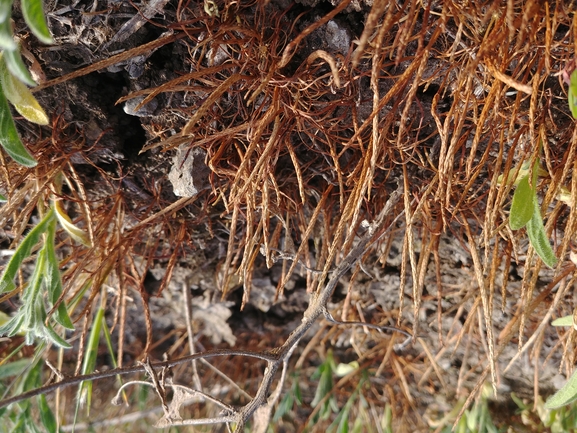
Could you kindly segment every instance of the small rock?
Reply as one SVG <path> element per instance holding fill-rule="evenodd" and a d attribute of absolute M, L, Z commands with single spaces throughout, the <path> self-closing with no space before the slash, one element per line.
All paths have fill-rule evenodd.
<path fill-rule="evenodd" d="M 181 145 L 178 149 L 170 172 L 168 177 L 173 186 L 174 194 L 180 197 L 194 197 L 202 190 L 209 186 L 209 178 L 210 170 L 205 163 L 206 151 L 201 148 L 195 148 L 191 150 L 189 145 Z"/>
<path fill-rule="evenodd" d="M 127 100 L 123 108 L 126 113 L 133 116 L 144 117 L 153 116 L 155 111 L 158 106 L 158 102 L 154 99 L 149 102 L 139 109 L 137 111 L 136 108 L 144 99 L 143 95 L 135 98 Z"/>
<path fill-rule="evenodd" d="M 347 29 L 341 26 L 334 20 L 330 20 L 326 25 L 326 42 L 330 50 L 338 52 L 344 55 L 346 55 L 349 49 L 351 42 L 351 38 Z"/>

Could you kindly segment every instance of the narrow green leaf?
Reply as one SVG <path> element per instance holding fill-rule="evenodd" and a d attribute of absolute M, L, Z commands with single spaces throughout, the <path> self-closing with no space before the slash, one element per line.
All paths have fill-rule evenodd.
<path fill-rule="evenodd" d="M 36 361 L 34 365 L 29 369 L 24 378 L 23 389 L 24 391 L 28 391 L 36 388 L 41 385 L 41 379 L 40 375 L 41 373 L 41 369 L 40 362 Z M 29 407 L 29 402 L 27 402 L 27 407 Z"/>
<path fill-rule="evenodd" d="M 536 200 L 536 195 L 534 185 L 531 185 L 529 181 L 529 175 L 525 175 L 520 181 L 513 196 L 509 220 L 509 225 L 512 230 L 518 230 L 524 227 L 530 220 L 533 214 L 534 208 L 533 202 Z"/>
<path fill-rule="evenodd" d="M 0 327 L 0 336 L 6 336 L 11 337 L 15 335 L 20 329 L 24 321 L 24 316 L 17 313 L 12 319 L 5 324 Z"/>
<path fill-rule="evenodd" d="M 44 15 L 42 0 L 22 0 L 21 5 L 22 11 L 26 22 L 36 37 L 42 42 L 46 44 L 52 44 L 53 40 L 47 25 L 45 14 Z"/>
<path fill-rule="evenodd" d="M 576 120 L 577 118 L 577 94 L 575 93 L 570 89 L 569 92 L 568 97 L 569 107 L 572 115 Z"/>
<path fill-rule="evenodd" d="M 43 247 L 46 258 L 45 266 L 43 274 L 43 280 L 47 290 L 49 300 L 52 306 L 56 304 L 62 292 L 62 282 L 60 273 L 58 260 L 57 260 L 54 247 L 54 238 L 50 236 L 50 230 L 49 228 L 47 238 L 45 241 L 45 246 Z"/>
<path fill-rule="evenodd" d="M 577 120 L 577 69 L 572 72 L 570 79 L 570 84 L 568 92 L 568 97 L 569 107 L 573 117 Z"/>
<path fill-rule="evenodd" d="M 48 297 L 52 306 L 56 304 L 63 291 L 61 275 L 55 249 L 55 238 L 56 222 L 54 219 L 47 230 L 47 237 L 44 249 L 46 253 L 46 262 L 44 274 L 44 279 L 48 293 Z M 54 317 L 57 323 L 68 329 L 73 330 L 74 326 L 70 318 L 64 300 L 58 306 L 54 313 Z"/>
<path fill-rule="evenodd" d="M 7 265 L 0 279 L 0 294 L 13 290 L 14 290 L 15 286 L 13 281 L 24 259 L 30 256 L 32 249 L 40 240 L 42 234 L 47 230 L 50 223 L 54 217 L 54 213 L 51 209 L 39 223 L 24 238 Z"/>
<path fill-rule="evenodd" d="M 114 352 L 111 335 L 104 316 L 103 314 L 101 319 L 102 327 L 107 347 L 109 354 L 111 358 L 111 361 L 113 368 L 117 368 L 118 366 L 116 359 L 116 356 Z M 123 389 L 122 396 L 127 406 L 129 405 L 128 397 Z M 117 375 L 118 382 L 122 387 L 123 381 L 121 375 Z"/>
<path fill-rule="evenodd" d="M 294 402 L 293 395 L 289 392 L 284 396 L 279 405 L 273 417 L 272 422 L 276 423 L 286 414 L 292 411 Z"/>
<path fill-rule="evenodd" d="M 0 202 L 6 202 L 7 200 L 7 199 L 4 195 L 0 194 Z"/>
<path fill-rule="evenodd" d="M 521 411 L 526 410 L 530 407 L 528 405 L 513 392 L 510 394 L 511 398 L 519 408 Z"/>
<path fill-rule="evenodd" d="M 360 418 L 356 418 L 352 428 L 351 433 L 362 433 L 364 430 L 365 426 L 365 422 Z"/>
<path fill-rule="evenodd" d="M 9 51 L 10 50 L 17 50 L 17 45 L 14 39 L 12 31 L 11 21 L 9 18 L 4 20 L 0 20 L 0 49 Z"/>
<path fill-rule="evenodd" d="M 65 328 L 69 330 L 74 330 L 75 328 L 73 323 L 68 313 L 68 311 L 64 302 L 62 302 L 57 308 L 56 312 L 54 314 L 55 321 Z"/>
<path fill-rule="evenodd" d="M 81 229 L 74 225 L 71 220 L 68 216 L 63 209 L 60 201 L 54 201 L 54 208 L 56 212 L 57 219 L 62 227 L 76 242 L 80 243 L 85 246 L 91 247 L 91 243 L 89 238 L 87 234 Z"/>
<path fill-rule="evenodd" d="M 337 433 L 348 433 L 349 423 L 348 414 L 349 416 L 348 412 L 341 414 L 341 418 L 337 428 Z"/>
<path fill-rule="evenodd" d="M 0 0 L 0 22 L 4 22 L 8 21 L 9 23 L 12 13 L 12 7 L 13 1 L 11 0 Z"/>
<path fill-rule="evenodd" d="M 573 324 L 573 317 L 574 316 L 570 315 L 569 316 L 565 316 L 554 320 L 551 324 L 553 326 L 572 326 Z"/>
<path fill-rule="evenodd" d="M 32 417 L 32 412 L 29 407 L 29 409 L 25 412 L 27 412 L 27 416 L 24 421 L 25 421 L 25 431 L 28 433 L 43 433 L 38 429 L 36 420 L 35 419 L 33 415 Z"/>
<path fill-rule="evenodd" d="M 554 268 L 557 262 L 557 259 L 546 234 L 542 217 L 540 212 L 540 208 L 536 199 L 534 202 L 534 213 L 527 225 L 527 232 L 531 244 L 544 263 L 551 268 Z"/>
<path fill-rule="evenodd" d="M 383 428 L 387 433 L 392 432 L 392 420 L 393 422 L 392 406 L 388 403 L 386 403 L 384 413 L 381 419 L 381 425 Z"/>
<path fill-rule="evenodd" d="M 17 48 L 13 50 L 8 50 L 3 52 L 3 57 L 10 72 L 18 79 L 24 83 L 32 87 L 36 86 L 37 84 L 32 77 L 20 54 L 20 50 Z"/>
<path fill-rule="evenodd" d="M 480 408 L 478 404 L 474 404 L 470 411 L 466 411 L 467 417 L 466 415 L 468 429 L 472 431 L 478 431 L 477 427 L 477 423 L 480 410 Z"/>
<path fill-rule="evenodd" d="M 41 420 L 43 425 L 48 433 L 57 433 L 57 425 L 56 420 L 52 411 L 48 405 L 45 395 L 41 394 L 39 397 L 39 404 Z"/>
<path fill-rule="evenodd" d="M 338 433 L 348 433 L 349 425 L 349 416 L 352 408 L 359 395 L 359 391 L 362 385 L 362 381 L 356 389 L 348 399 L 343 408 L 338 413 L 331 425 L 329 426 L 328 431 L 335 431 Z"/>
<path fill-rule="evenodd" d="M 300 406 L 304 403 L 303 402 L 302 396 L 298 380 L 298 378 L 295 378 L 295 382 L 293 387 L 294 391 L 295 400 L 298 406 Z"/>
<path fill-rule="evenodd" d="M 0 144 L 4 149 L 8 155 L 20 164 L 26 167 L 33 167 L 37 165 L 37 162 L 24 146 L 20 139 L 7 101 L 0 86 Z M 2 293 L 2 288 L 0 285 L 0 293 Z"/>
<path fill-rule="evenodd" d="M 311 404 L 312 407 L 316 407 L 331 390 L 333 386 L 332 370 L 327 362 L 321 364 L 319 383 L 314 398 Z"/>
<path fill-rule="evenodd" d="M 65 349 L 70 349 L 72 346 L 63 338 L 49 325 L 44 325 L 45 334 L 45 338 L 56 345 Z"/>
<path fill-rule="evenodd" d="M 7 99 L 16 109 L 21 115 L 31 122 L 42 125 L 46 125 L 50 122 L 45 112 L 31 92 L 28 87 L 10 73 L 5 61 L 4 56 L 0 56 L 0 83 Z"/>
<path fill-rule="evenodd" d="M 104 308 L 99 308 L 95 316 L 87 346 L 87 350 L 83 361 L 82 374 L 85 375 L 93 372 L 96 364 L 96 360 L 98 352 L 99 341 L 104 317 Z M 93 382 L 89 381 L 87 382 L 81 382 L 79 387 L 78 400 L 79 404 L 83 404 L 86 403 L 88 412 L 90 408 L 92 384 Z"/>
<path fill-rule="evenodd" d="M 25 368 L 29 366 L 31 362 L 31 358 L 25 358 L 23 359 L 17 360 L 6 364 L 0 365 L 0 379 L 4 379 L 10 377 L 19 375 L 23 372 Z"/>
<path fill-rule="evenodd" d="M 558 391 L 554 395 L 547 399 L 545 406 L 546 409 L 555 409 L 561 407 L 570 403 L 577 400 L 577 369 L 576 369 L 565 385 Z"/>
<path fill-rule="evenodd" d="M 45 265 L 46 259 L 45 254 L 45 250 L 41 249 L 38 254 L 33 273 L 31 277 L 30 282 L 24 291 L 22 298 L 23 305 L 22 308 L 26 311 L 25 315 L 26 319 L 25 324 L 28 328 L 33 328 L 39 323 L 41 330 L 46 314 L 43 302 L 42 290 L 43 284 L 43 276 L 45 269 Z"/>

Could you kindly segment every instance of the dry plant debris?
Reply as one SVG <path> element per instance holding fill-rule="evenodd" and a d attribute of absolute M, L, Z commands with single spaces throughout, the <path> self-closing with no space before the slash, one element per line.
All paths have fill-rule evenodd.
<path fill-rule="evenodd" d="M 80 332 L 79 354 L 84 346 L 90 315 L 98 300 L 108 307 L 121 372 L 143 370 L 123 367 L 129 293 L 140 295 L 147 332 L 140 359 L 149 354 L 156 338 L 149 303 L 166 291 L 176 266 L 201 253 L 215 264 L 214 281 L 224 299 L 242 285 L 241 309 L 250 304 L 255 270 L 282 264 L 274 300 L 288 296 L 284 288 L 298 276 L 304 279 L 311 299 L 300 329 L 308 329 L 321 312 L 330 317 L 326 307 L 337 283 L 351 269 L 343 305 L 333 304 L 344 321 L 362 321 L 361 300 L 353 284 L 389 265 L 391 246 L 399 239 L 398 289 L 393 309 L 379 312 L 378 319 L 409 329 L 421 354 L 411 362 L 393 351 L 393 340 L 364 358 L 388 360 L 376 372 L 389 371 L 386 400 L 394 402 L 395 416 L 404 420 L 410 411 L 422 428 L 424 424 L 411 390 L 415 382 L 433 389 L 447 380 L 438 364 L 446 349 L 484 352 L 477 365 L 461 364 L 456 392 L 473 379 L 466 406 L 472 402 L 488 378 L 496 392 L 504 374 L 522 354 L 530 352 L 535 368 L 534 393 L 538 393 L 542 345 L 559 337 L 565 371 L 574 363 L 573 336 L 561 338 L 548 326 L 551 319 L 573 310 L 568 290 L 573 286 L 575 265 L 568 260 L 577 221 L 576 135 L 560 73 L 573 58 L 575 38 L 573 11 L 561 2 L 461 2 L 376 1 L 371 4 L 348 1 L 316 9 L 283 2 L 249 2 L 161 3 L 162 17 L 148 9 L 112 34 L 95 32 L 114 9 L 93 11 L 92 21 L 64 37 L 73 27 L 64 10 L 56 11 L 55 40 L 63 46 L 92 28 L 87 66 L 58 75 L 57 49 L 36 48 L 51 78 L 35 90 L 39 100 L 54 109 L 51 128 L 23 131 L 40 165 L 27 170 L 2 157 L 2 192 L 9 200 L 0 210 L 5 246 L 13 249 L 52 193 L 56 175 L 64 172 L 69 187 L 60 194 L 90 236 L 93 245 L 85 248 L 59 237 L 64 288 L 62 302 L 68 302 L 85 289 L 85 298 L 71 314 Z M 110 132 L 124 128 L 120 118 L 104 116 L 99 101 L 91 101 L 92 119 L 74 119 L 74 110 L 53 99 L 92 79 L 90 73 L 106 69 L 127 74 L 128 88 L 117 104 L 139 101 L 129 107 L 133 114 L 155 100 L 154 108 L 138 119 L 146 131 L 147 144 L 135 150 L 111 141 Z M 516 176 L 523 162 L 540 159 L 544 172 L 536 186 L 558 263 L 553 271 L 546 270 L 524 237 L 507 225 L 513 185 L 498 180 Z M 241 424 L 265 402 L 276 370 L 285 364 L 301 336 L 298 330 L 274 353 L 258 355 L 270 364 L 255 398 L 225 421 Z M 192 175 L 191 194 L 176 200 L 165 177 L 176 148 L 183 168 L 182 154 L 205 155 L 204 177 Z M 448 234 L 468 253 L 471 267 L 464 291 L 446 286 L 440 245 Z M 157 40 L 139 43 L 120 53 L 111 52 L 116 43 L 146 21 L 156 29 Z M 146 272 L 160 262 L 167 268 L 154 294 L 146 291 Z M 419 340 L 423 323 L 435 323 L 439 341 Z M 504 370 L 500 355 L 518 345 L 519 353 Z M 174 69 L 151 73 L 150 67 L 165 61 Z M 432 322 L 423 315 L 429 304 L 436 306 Z M 556 199 L 564 187 L 569 193 L 568 205 Z M 405 401 L 397 401 L 394 390 L 402 389 Z M 112 280 L 116 286 L 108 293 L 102 288 Z M 15 302 L 16 290 L 1 300 Z M 401 200 L 392 200 L 401 183 Z M 202 353 L 184 359 L 202 359 Z"/>

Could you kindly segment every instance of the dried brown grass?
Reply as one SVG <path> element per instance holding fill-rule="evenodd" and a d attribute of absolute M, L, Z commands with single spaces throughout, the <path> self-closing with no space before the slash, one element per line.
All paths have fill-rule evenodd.
<path fill-rule="evenodd" d="M 321 20 L 297 31 L 303 13 L 287 23 L 287 11 L 275 11 L 259 1 L 252 6 L 227 1 L 220 19 L 209 16 L 186 2 L 179 3 L 179 21 L 170 26 L 192 47 L 189 60 L 193 71 L 157 87 L 133 92 L 121 100 L 147 95 L 143 104 L 161 92 L 192 92 L 202 86 L 209 94 L 196 109 L 182 108 L 182 115 L 189 119 L 180 134 L 151 141 L 143 151 L 159 148 L 166 151 L 183 143 L 206 150 L 213 189 L 194 204 L 203 211 L 194 221 L 178 211 L 191 203 L 184 199 L 171 204 L 161 194 L 135 211 L 121 190 L 102 173 L 102 197 L 88 197 L 70 159 L 71 152 L 89 154 L 92 149 L 83 149 L 81 135 L 68 136 L 69 127 L 55 122 L 52 137 L 39 140 L 32 147 L 41 163 L 34 171 L 17 167 L 10 161 L 2 160 L 2 178 L 11 201 L 0 209 L 0 221 L 15 245 L 27 227 L 38 202 L 45 206 L 54 176 L 62 170 L 70 180 L 70 192 L 63 198 L 77 208 L 77 222 L 88 229 L 95 246 L 89 251 L 66 242 L 66 297 L 72 297 L 86 281 L 92 286 L 84 309 L 75 313 L 75 320 L 87 319 L 104 282 L 113 273 L 119 282 L 113 308 L 120 337 L 118 358 L 122 360 L 127 287 L 134 287 L 148 305 L 143 283 L 147 268 L 156 260 L 166 261 L 168 269 L 160 290 L 166 286 L 177 258 L 191 242 L 189 228 L 219 208 L 229 237 L 219 283 L 224 298 L 238 275 L 244 286 L 243 305 L 250 299 L 254 266 L 262 248 L 271 267 L 279 250 L 293 255 L 294 260 L 283 259 L 283 274 L 277 289 L 278 297 L 300 261 L 323 272 L 306 271 L 308 291 L 315 292 L 338 261 L 351 250 L 364 219 L 372 220 L 401 180 L 406 194 L 392 218 L 404 233 L 399 297 L 412 292 L 415 336 L 426 268 L 433 263 L 441 290 L 441 272 L 437 251 L 440 235 L 453 230 L 471 252 L 478 291 L 472 295 L 484 318 L 471 314 L 459 334 L 438 334 L 441 341 L 460 341 L 464 332 L 478 333 L 489 353 L 483 380 L 489 371 L 494 384 L 498 381 L 498 355 L 514 337 L 523 351 L 526 321 L 533 313 L 537 299 L 555 308 L 560 299 L 533 295 L 541 264 L 529 247 L 521 293 L 513 293 L 505 286 L 511 262 L 522 262 L 522 235 L 508 230 L 507 217 L 511 187 L 497 185 L 500 174 L 505 178 L 524 161 L 537 159 L 541 141 L 547 177 L 539 185 L 548 231 L 552 236 L 559 261 L 556 282 L 565 284 L 574 267 L 565 260 L 577 221 L 575 206 L 550 209 L 561 186 L 571 185 L 572 203 L 576 203 L 576 137 L 563 89 L 555 75 L 571 60 L 575 35 L 570 9 L 562 4 L 515 1 L 460 4 L 448 0 L 432 7 L 415 0 L 400 2 L 375 1 L 362 34 L 346 55 L 308 50 L 305 37 L 322 24 Z M 521 300 L 509 326 L 496 339 L 492 313 L 495 308 L 495 293 Z M 387 386 L 406 388 L 406 365 L 391 352 L 392 342 L 380 354 L 392 359 L 392 382 Z M 420 365 L 423 380 L 438 369 L 431 353 L 426 350 Z M 213 65 L 211 56 L 220 47 L 229 54 L 223 64 Z M 148 311 L 146 353 L 153 342 Z M 364 80 L 370 81 L 370 93 L 361 94 Z M 418 255 L 414 248 L 418 239 L 425 246 Z M 438 297 L 438 323 L 443 314 Z M 160 245 L 159 232 L 169 241 Z M 400 312 L 386 312 L 400 319 Z"/>

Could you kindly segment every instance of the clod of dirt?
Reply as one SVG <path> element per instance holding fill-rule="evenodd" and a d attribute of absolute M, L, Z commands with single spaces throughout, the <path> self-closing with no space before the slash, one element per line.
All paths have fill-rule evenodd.
<path fill-rule="evenodd" d="M 181 145 L 177 150 L 173 165 L 168 176 L 174 190 L 174 195 L 182 197 L 194 197 L 202 190 L 210 185 L 208 177 L 210 170 L 205 163 L 206 151 L 201 148 L 195 148 L 191 150 L 188 145 Z"/>

